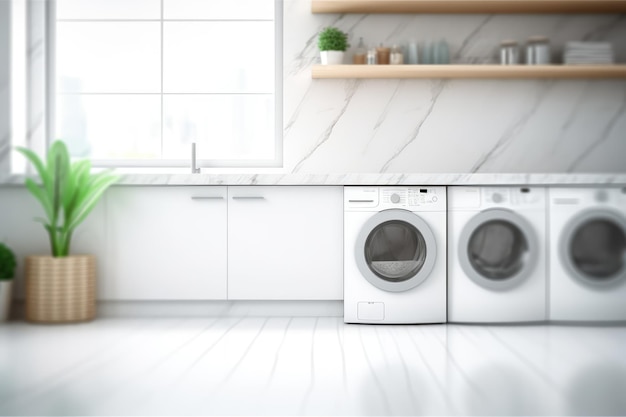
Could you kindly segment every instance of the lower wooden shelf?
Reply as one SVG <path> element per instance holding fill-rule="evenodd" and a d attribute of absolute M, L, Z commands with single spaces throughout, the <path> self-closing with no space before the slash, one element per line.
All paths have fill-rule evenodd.
<path fill-rule="evenodd" d="M 312 79 L 343 79 L 352 78 L 393 79 L 397 78 L 406 79 L 434 78 L 465 79 L 547 79 L 551 78 L 566 79 L 599 79 L 626 78 L 626 65 L 539 65 L 535 66 L 519 65 L 504 66 L 500 65 L 314 65 L 312 69 Z"/>

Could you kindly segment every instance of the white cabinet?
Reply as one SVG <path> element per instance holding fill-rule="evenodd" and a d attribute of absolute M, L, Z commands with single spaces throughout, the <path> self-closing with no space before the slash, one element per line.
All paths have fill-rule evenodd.
<path fill-rule="evenodd" d="M 18 297 L 22 298 L 24 293 L 23 270 L 25 256 L 32 255 L 51 255 L 51 249 L 47 233 L 41 223 L 34 218 L 44 218 L 45 214 L 39 203 L 35 198 L 25 187 L 6 186 L 0 188 L 0 240 L 12 249 L 17 258 L 16 283 Z M 85 221 L 76 228 L 72 238 L 70 249 L 70 254 L 92 254 L 96 256 L 98 285 L 101 290 L 106 273 L 106 253 L 104 211 L 104 203 L 100 201 Z"/>
<path fill-rule="evenodd" d="M 343 299 L 343 209 L 342 186 L 115 186 L 108 190 L 103 199 L 83 224 L 77 228 L 72 241 L 72 253 L 91 253 L 97 256 L 98 299 L 105 300 L 338 300 Z M 42 225 L 32 219 L 44 216 L 38 203 L 24 187 L 0 186 L 0 241 L 9 245 L 18 257 L 18 294 L 22 294 L 23 259 L 26 255 L 50 253 L 48 238 Z"/>
<path fill-rule="evenodd" d="M 107 199 L 108 251 L 107 262 L 111 263 L 107 273 L 106 282 L 101 292 L 101 298 L 119 300 L 195 300 L 226 299 L 227 247 L 226 196 L 228 188 L 219 186 L 145 187 L 119 186 L 109 190 Z"/>
<path fill-rule="evenodd" d="M 228 298 L 235 300 L 247 299 L 270 300 L 339 300 L 343 298 L 343 206 L 342 187 L 318 186 L 230 186 L 229 190 L 228 211 Z"/>

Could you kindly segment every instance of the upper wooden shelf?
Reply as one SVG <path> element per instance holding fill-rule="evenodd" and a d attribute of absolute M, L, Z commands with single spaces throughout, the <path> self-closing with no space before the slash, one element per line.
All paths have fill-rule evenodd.
<path fill-rule="evenodd" d="M 578 65 L 574 66 L 558 65 L 533 66 L 521 65 L 507 66 L 499 65 L 314 65 L 312 69 L 312 79 L 335 79 L 356 78 L 389 79 L 401 78 L 405 79 L 430 78 L 485 79 L 546 79 L 550 78 L 567 79 L 599 79 L 626 78 L 626 65 Z"/>
<path fill-rule="evenodd" d="M 313 13 L 504 13 L 621 13 L 626 12 L 626 0 L 312 0 L 311 9 Z"/>

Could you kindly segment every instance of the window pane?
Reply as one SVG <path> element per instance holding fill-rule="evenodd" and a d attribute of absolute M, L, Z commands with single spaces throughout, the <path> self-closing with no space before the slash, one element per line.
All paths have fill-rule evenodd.
<path fill-rule="evenodd" d="M 164 99 L 164 159 L 189 158 L 192 142 L 197 142 L 197 159 L 272 159 L 274 155 L 274 101 L 272 95 L 166 95 Z"/>
<path fill-rule="evenodd" d="M 57 27 L 57 89 L 58 93 L 69 92 L 116 93 L 143 92 L 160 92 L 160 24 L 156 22 L 58 22 Z"/>
<path fill-rule="evenodd" d="M 167 22 L 164 31 L 164 91 L 170 93 L 274 93 L 274 22 Z"/>
<path fill-rule="evenodd" d="M 56 11 L 57 19 L 160 19 L 160 0 L 56 0 Z"/>
<path fill-rule="evenodd" d="M 68 145 L 73 156 L 100 159 L 140 159 L 160 157 L 160 95 L 59 95 L 57 97 L 56 138 L 63 139 Z"/>
<path fill-rule="evenodd" d="M 274 19 L 274 0 L 224 0 L 218 1 L 214 0 L 210 1 L 204 0 L 164 0 L 164 19 L 235 19 L 239 20 L 254 19 Z"/>

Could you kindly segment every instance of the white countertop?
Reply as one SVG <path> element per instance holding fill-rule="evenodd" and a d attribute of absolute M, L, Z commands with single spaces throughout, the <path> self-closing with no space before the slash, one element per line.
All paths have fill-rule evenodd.
<path fill-rule="evenodd" d="M 376 173 L 358 174 L 277 174 L 270 174 L 122 174 L 118 185 L 170 185 L 174 186 L 191 185 L 584 185 L 607 184 L 626 185 L 626 174 L 556 174 L 552 173 L 544 174 L 423 174 L 380 174 Z M 14 175 L 0 179 L 0 185 L 20 185 L 24 183 L 24 175 Z"/>

